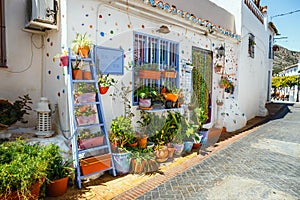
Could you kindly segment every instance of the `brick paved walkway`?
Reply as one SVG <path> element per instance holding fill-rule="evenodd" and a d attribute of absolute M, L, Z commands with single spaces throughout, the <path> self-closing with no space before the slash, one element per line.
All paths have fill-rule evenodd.
<path fill-rule="evenodd" d="M 139 197 L 138 199 L 234 199 L 300 199 L 300 108 L 291 108 L 291 112 L 282 119 L 275 120 L 263 125 L 244 137 L 219 151 L 211 155 L 198 164 L 172 178 L 168 181 Z"/>

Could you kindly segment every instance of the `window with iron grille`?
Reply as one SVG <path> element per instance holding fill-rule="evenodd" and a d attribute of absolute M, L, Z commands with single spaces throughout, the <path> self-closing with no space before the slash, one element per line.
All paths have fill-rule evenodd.
<path fill-rule="evenodd" d="M 269 59 L 274 59 L 274 52 L 272 46 L 273 42 L 273 38 L 270 34 L 269 39 Z"/>
<path fill-rule="evenodd" d="M 254 58 L 255 50 L 255 45 L 256 45 L 255 41 L 255 37 L 254 35 L 250 33 L 249 36 L 248 51 L 248 53 L 249 57 Z"/>
<path fill-rule="evenodd" d="M 1 38 L 0 45 L 0 67 L 5 67 L 7 66 L 6 53 L 6 46 L 5 29 L 5 17 L 4 10 L 5 12 L 4 0 L 0 0 L 0 12 L 1 10 L 0 19 L 0 28 L 1 26 L 0 35 L 0 40 Z"/>
<path fill-rule="evenodd" d="M 157 37 L 152 36 L 140 33 L 134 33 L 134 79 L 133 77 L 134 85 L 134 94 L 136 94 L 141 88 L 145 87 L 149 87 L 154 88 L 157 92 L 161 92 L 162 87 L 172 88 L 178 86 L 178 82 L 179 56 L 179 44 L 175 42 Z M 133 102 L 136 106 L 138 103 L 138 96 L 134 95 Z"/>

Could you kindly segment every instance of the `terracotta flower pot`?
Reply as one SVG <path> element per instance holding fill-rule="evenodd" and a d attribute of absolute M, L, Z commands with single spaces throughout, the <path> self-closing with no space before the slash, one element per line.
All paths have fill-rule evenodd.
<path fill-rule="evenodd" d="M 100 86 L 99 87 L 100 94 L 106 94 L 109 88 L 109 86 L 104 87 Z"/>
<path fill-rule="evenodd" d="M 68 176 L 57 180 L 55 180 L 51 181 L 50 183 L 47 187 L 47 195 L 53 197 L 60 196 L 66 193 L 67 189 L 68 181 L 69 177 Z"/>
<path fill-rule="evenodd" d="M 173 147 L 168 147 L 168 158 L 173 158 L 174 152 L 175 152 L 175 148 Z"/>
<path fill-rule="evenodd" d="M 83 79 L 86 80 L 92 80 L 92 75 L 90 71 L 83 71 Z"/>
<path fill-rule="evenodd" d="M 83 71 L 79 69 L 73 69 L 72 72 L 72 78 L 75 80 L 82 80 L 83 78 Z"/>
<path fill-rule="evenodd" d="M 138 144 L 139 148 L 145 149 L 147 146 L 147 137 L 142 137 L 144 138 L 138 138 Z"/>
<path fill-rule="evenodd" d="M 154 153 L 156 157 L 156 161 L 159 162 L 165 162 L 168 158 L 168 150 L 167 146 L 161 146 L 157 149 L 156 149 Z"/>
<path fill-rule="evenodd" d="M 45 180 L 44 178 L 40 180 L 33 184 L 32 185 L 30 188 L 30 191 L 31 195 L 29 198 L 27 195 L 27 199 L 30 200 L 35 200 L 39 198 L 40 188 L 40 187 L 43 183 Z M 11 193 L 4 198 L 4 197 L 2 198 L 1 196 L 0 200 L 19 200 L 24 198 L 18 196 L 18 192 L 16 191 L 15 191 Z"/>
<path fill-rule="evenodd" d="M 78 47 L 78 54 L 82 57 L 84 58 L 88 58 L 89 54 L 89 47 L 87 46 L 83 46 L 85 47 Z"/>

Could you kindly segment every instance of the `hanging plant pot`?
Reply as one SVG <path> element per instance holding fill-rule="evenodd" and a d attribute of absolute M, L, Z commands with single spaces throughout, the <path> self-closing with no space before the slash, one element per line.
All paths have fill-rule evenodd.
<path fill-rule="evenodd" d="M 89 46 L 86 46 L 82 47 L 78 47 L 78 53 L 80 56 L 84 58 L 88 58 L 89 54 Z"/>
<path fill-rule="evenodd" d="M 222 66 L 220 65 L 216 65 L 215 68 L 215 73 L 220 73 L 222 69 Z"/>
<path fill-rule="evenodd" d="M 60 62 L 61 66 L 68 66 L 68 60 L 69 58 L 66 54 L 65 56 L 61 56 L 60 58 Z"/>
<path fill-rule="evenodd" d="M 87 158 L 81 159 L 80 162 L 80 167 L 83 175 L 91 174 L 92 173 L 110 168 L 111 166 L 111 154 L 105 154 L 103 155 L 95 156 Z"/>
<path fill-rule="evenodd" d="M 57 180 L 55 180 L 51 181 L 49 185 L 47 187 L 47 196 L 56 197 L 56 196 L 60 196 L 66 193 L 68 184 L 68 180 L 69 178 L 68 176 Z"/>
<path fill-rule="evenodd" d="M 99 86 L 100 95 L 101 94 L 106 94 L 109 88 L 109 86 L 103 87 L 104 86 Z"/>
<path fill-rule="evenodd" d="M 72 78 L 75 80 L 82 80 L 83 78 L 83 71 L 79 69 L 73 69 L 72 72 Z"/>

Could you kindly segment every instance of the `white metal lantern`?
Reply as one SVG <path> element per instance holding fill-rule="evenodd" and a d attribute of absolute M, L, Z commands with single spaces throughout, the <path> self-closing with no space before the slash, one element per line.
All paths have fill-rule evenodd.
<path fill-rule="evenodd" d="M 51 118 L 50 113 L 51 115 L 51 109 L 50 111 L 49 106 L 48 99 L 45 97 L 41 97 L 40 101 L 37 105 L 36 111 L 38 116 L 38 123 L 36 135 L 39 137 L 49 137 L 53 135 L 53 131 L 51 129 Z"/>

